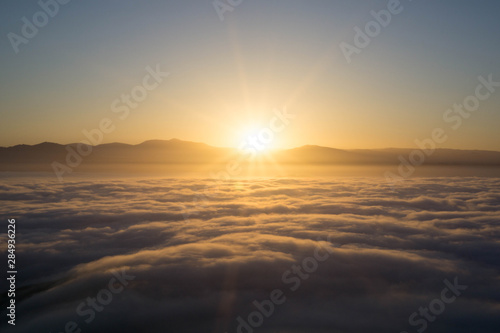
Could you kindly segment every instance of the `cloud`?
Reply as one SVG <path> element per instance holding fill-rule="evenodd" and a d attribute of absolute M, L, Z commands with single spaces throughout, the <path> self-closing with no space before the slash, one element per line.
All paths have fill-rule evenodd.
<path fill-rule="evenodd" d="M 469 287 L 428 329 L 433 332 L 469 332 L 469 326 L 482 333 L 498 332 L 500 301 L 500 180 L 492 178 L 414 178 L 394 189 L 379 178 L 298 179 L 235 180 L 219 184 L 212 192 L 213 181 L 207 179 L 77 180 L 63 184 L 40 179 L 11 182 L 0 186 L 1 218 L 16 217 L 18 229 L 19 291 L 17 332 L 61 332 L 68 321 L 75 321 L 83 331 L 100 332 L 114 331 L 131 332 L 236 332 L 238 317 L 246 318 L 255 308 L 253 301 L 264 301 L 274 289 L 283 289 L 287 300 L 259 327 L 259 332 L 416 332 L 407 320 L 411 314 L 440 295 L 444 280 L 457 278 Z M 112 273 L 124 269 L 136 278 L 88 324 L 74 310 L 89 297 L 94 297 L 113 277 Z M 331 255 L 292 292 L 292 282 L 284 282 L 282 274 L 312 255 L 318 247 Z M 189 220 L 183 219 L 187 208 Z"/>

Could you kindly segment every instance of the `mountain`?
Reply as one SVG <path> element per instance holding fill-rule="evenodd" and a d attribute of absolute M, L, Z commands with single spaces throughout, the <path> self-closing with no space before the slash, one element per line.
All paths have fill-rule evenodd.
<path fill-rule="evenodd" d="M 424 165 L 451 165 L 484 166 L 488 165 L 493 166 L 500 166 L 500 152 L 475 150 L 436 149 L 427 153 L 419 149 L 393 149 L 395 148 L 369 150 L 365 149 L 343 150 L 325 147 L 308 145 L 301 147 L 279 152 L 278 159 L 283 163 L 314 164 L 369 165 L 391 165 L 400 164 L 402 159 L 406 161 L 414 160 L 418 162 L 423 155 Z"/>
<path fill-rule="evenodd" d="M 89 169 L 120 169 L 133 166 L 145 165 L 167 167 L 190 168 L 199 165 L 223 165 L 232 160 L 237 160 L 244 164 L 251 153 L 243 154 L 234 149 L 213 147 L 202 143 L 184 141 L 176 139 L 169 140 L 151 140 L 135 145 L 119 143 L 114 143 L 91 146 L 76 143 L 67 145 L 46 142 L 35 145 L 18 145 L 10 147 L 0 147 L 0 171 L 52 171 L 54 163 L 72 168 Z M 354 166 L 373 165 L 400 165 L 402 161 L 417 160 L 423 156 L 425 165 L 470 166 L 481 166 L 500 167 L 500 152 L 491 151 L 469 150 L 436 149 L 429 156 L 419 149 L 380 149 L 368 150 L 364 149 L 350 150 L 344 150 L 311 145 L 307 145 L 298 148 L 276 151 L 272 154 L 272 160 L 276 163 L 282 165 L 350 165 Z M 257 154 L 258 163 L 270 163 L 269 159 Z"/>

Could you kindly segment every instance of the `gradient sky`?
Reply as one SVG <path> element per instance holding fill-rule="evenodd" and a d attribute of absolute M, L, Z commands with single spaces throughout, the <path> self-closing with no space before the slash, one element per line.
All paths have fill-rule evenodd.
<path fill-rule="evenodd" d="M 481 0 L 401 1 L 404 10 L 348 65 L 338 45 L 342 42 L 353 43 L 355 26 L 363 27 L 371 19 L 370 11 L 385 9 L 388 1 L 316 0 L 245 0 L 221 21 L 210 0 L 147 1 L 117 0 L 73 1 L 60 7 L 59 13 L 25 45 L 20 45 L 18 55 L 14 52 L 7 35 L 10 31 L 20 35 L 23 15 L 30 19 L 40 8 L 36 1 L 8 1 L 1 4 L 0 81 L 0 146 L 46 142 L 70 143 L 84 140 L 82 130 L 95 128 L 103 117 L 112 119 L 117 129 L 104 136 L 104 142 L 139 143 L 146 140 L 175 138 L 206 143 L 217 146 L 237 146 L 249 127 L 257 129 L 268 125 L 275 109 L 285 107 L 297 117 L 284 131 L 276 135 L 275 147 L 290 147 L 313 144 L 342 148 L 358 148 L 415 147 L 414 140 L 428 138 L 435 127 L 444 127 L 450 138 L 441 146 L 453 148 L 500 150 L 500 90 L 488 100 L 455 132 L 442 119 L 445 110 L 474 92 L 478 76 L 491 74 L 500 82 L 500 2 Z M 111 111 L 111 102 L 142 82 L 146 67 L 158 65 L 171 75 L 156 89 L 124 121 Z"/>

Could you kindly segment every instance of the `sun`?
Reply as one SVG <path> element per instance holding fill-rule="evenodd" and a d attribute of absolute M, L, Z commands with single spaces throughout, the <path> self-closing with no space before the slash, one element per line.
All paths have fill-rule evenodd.
<path fill-rule="evenodd" d="M 276 159 L 278 151 L 275 139 L 275 133 L 271 131 L 270 127 L 260 126 L 258 124 L 252 123 L 241 127 L 236 136 L 238 141 L 236 148 L 236 155 L 232 155 L 233 161 L 244 170 L 244 174 L 248 176 L 260 176 L 278 173 L 282 175 L 283 171 Z"/>
<path fill-rule="evenodd" d="M 238 146 L 237 149 L 249 149 L 253 151 L 258 155 L 267 154 L 274 150 L 275 146 L 274 133 L 267 128 L 252 124 L 244 127 L 238 132 L 238 138 L 237 142 Z"/>

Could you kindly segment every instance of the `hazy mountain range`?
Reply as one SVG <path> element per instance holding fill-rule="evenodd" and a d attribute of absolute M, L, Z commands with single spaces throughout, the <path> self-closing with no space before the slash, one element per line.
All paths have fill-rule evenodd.
<path fill-rule="evenodd" d="M 135 145 L 119 143 L 102 144 L 95 146 L 84 146 L 76 144 L 65 145 L 47 142 L 34 145 L 18 145 L 10 147 L 0 147 L 0 171 L 45 171 L 52 170 L 52 163 L 57 162 L 68 166 L 68 161 L 81 167 L 89 167 L 129 165 L 173 165 L 223 164 L 233 160 L 238 160 L 244 164 L 252 155 L 251 150 L 239 151 L 235 149 L 214 147 L 201 143 L 172 139 L 170 140 L 151 140 Z M 470 150 L 438 149 L 429 154 L 417 148 L 409 149 L 367 149 L 345 150 L 309 145 L 298 148 L 274 151 L 271 156 L 273 163 L 286 165 L 400 165 L 402 160 L 409 161 L 411 155 L 414 159 L 424 156 L 424 165 L 488 166 L 493 167 L 500 167 L 500 152 L 492 151 Z M 261 163 L 271 162 L 271 159 L 260 154 L 255 157 Z M 91 149 L 91 153 L 84 152 Z"/>

